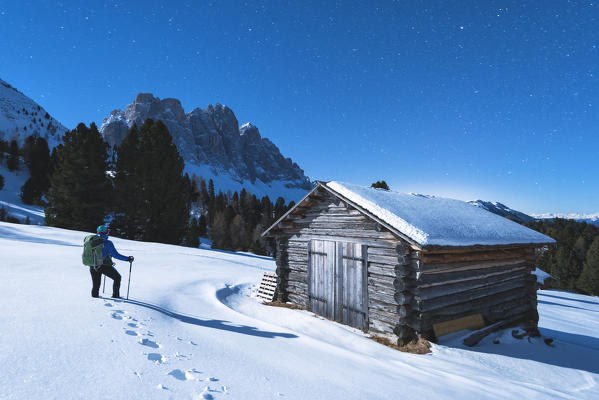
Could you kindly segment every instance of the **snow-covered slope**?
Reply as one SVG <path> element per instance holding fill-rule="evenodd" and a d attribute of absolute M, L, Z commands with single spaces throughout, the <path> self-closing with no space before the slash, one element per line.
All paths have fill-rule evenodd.
<path fill-rule="evenodd" d="M 30 176 L 29 172 L 26 167 L 21 164 L 20 171 L 9 172 L 4 163 L 0 160 L 0 173 L 4 178 L 5 183 L 4 188 L 0 190 L 0 207 L 4 207 L 10 217 L 16 218 L 23 222 L 29 217 L 31 224 L 43 224 L 44 220 L 44 212 L 43 208 L 35 206 L 25 205 L 20 198 L 21 188 Z"/>
<path fill-rule="evenodd" d="M 31 99 L 6 82 L 0 79 L 0 140 L 9 141 L 16 138 L 21 146 L 27 136 L 34 135 L 44 137 L 48 142 L 49 147 L 52 148 L 62 141 L 62 137 L 67 129 L 46 112 L 46 110 Z"/>
<path fill-rule="evenodd" d="M 131 277 L 130 302 L 90 298 L 91 279 L 88 270 L 81 265 L 81 243 L 86 233 L 46 227 L 0 223 L 0 399 L 272 399 L 477 399 L 593 399 L 599 397 L 599 299 L 556 291 L 544 291 L 539 294 L 540 328 L 542 335 L 554 339 L 551 348 L 540 338 L 517 340 L 507 330 L 489 336 L 473 349 L 461 346 L 462 331 L 441 339 L 429 355 L 411 355 L 377 344 L 359 331 L 313 315 L 309 312 L 263 306 L 251 296 L 264 271 L 274 271 L 274 261 L 263 257 L 114 239 L 115 246 L 122 254 L 135 256 Z M 123 279 L 120 293 L 126 293 L 129 264 L 116 262 Z M 110 295 L 111 280 L 107 281 L 105 294 Z"/>

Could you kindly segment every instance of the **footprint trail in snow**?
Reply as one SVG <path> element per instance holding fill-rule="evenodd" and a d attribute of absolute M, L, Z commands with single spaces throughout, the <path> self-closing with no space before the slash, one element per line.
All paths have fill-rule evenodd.
<path fill-rule="evenodd" d="M 141 322 L 126 311 L 119 309 L 114 309 L 112 303 L 107 302 L 103 305 L 107 307 L 111 318 L 123 321 L 123 328 L 124 334 L 133 338 L 137 338 L 137 343 L 149 349 L 162 349 L 167 351 L 157 352 L 145 351 L 140 352 L 146 361 L 151 363 L 152 367 L 164 370 L 165 381 L 160 382 L 149 382 L 154 388 L 175 393 L 181 385 L 192 385 L 194 392 L 193 398 L 208 400 L 213 400 L 222 395 L 230 395 L 228 386 L 216 384 L 220 380 L 214 376 L 206 375 L 195 367 L 187 368 L 194 356 L 193 352 L 181 354 L 181 344 L 187 345 L 191 352 L 198 344 L 193 340 L 179 336 L 172 336 L 168 339 L 178 350 L 169 354 L 167 350 L 171 346 L 161 344 L 157 335 L 148 329 L 152 321 L 152 317 Z M 141 373 L 137 371 L 132 371 L 134 375 L 141 380 Z"/>

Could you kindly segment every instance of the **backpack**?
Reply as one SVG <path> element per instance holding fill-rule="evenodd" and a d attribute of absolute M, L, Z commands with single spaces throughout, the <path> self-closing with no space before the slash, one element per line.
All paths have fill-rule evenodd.
<path fill-rule="evenodd" d="M 82 258 L 82 261 L 84 265 L 97 268 L 103 264 L 103 258 L 102 253 L 103 251 L 104 239 L 103 239 L 97 235 L 89 235 L 85 237 L 84 242 Z"/>

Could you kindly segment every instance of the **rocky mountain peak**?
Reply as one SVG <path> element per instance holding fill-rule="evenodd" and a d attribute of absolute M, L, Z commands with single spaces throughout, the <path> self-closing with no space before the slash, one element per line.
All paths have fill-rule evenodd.
<path fill-rule="evenodd" d="M 161 99 L 149 93 L 139 93 L 134 102 L 126 107 L 125 111 L 115 110 L 103 122 L 100 129 L 106 141 L 112 146 L 120 144 L 130 127 L 134 124 L 141 126 L 147 118 L 163 121 L 168 128 L 179 151 L 186 162 L 186 169 L 193 170 L 194 166 L 204 171 L 208 169 L 214 176 L 226 174 L 234 181 L 244 185 L 264 184 L 268 186 L 275 182 L 280 186 L 305 190 L 311 189 L 311 183 L 299 166 L 288 158 L 283 157 L 278 148 L 270 140 L 262 138 L 257 127 L 251 123 L 247 123 L 240 127 L 233 110 L 221 104 L 208 105 L 205 109 L 197 108 L 186 114 L 178 99 L 171 98 Z"/>

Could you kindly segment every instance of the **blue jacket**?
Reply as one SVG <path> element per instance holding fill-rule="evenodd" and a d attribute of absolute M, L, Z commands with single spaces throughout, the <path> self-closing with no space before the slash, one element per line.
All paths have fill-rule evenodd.
<path fill-rule="evenodd" d="M 117 258 L 119 260 L 123 261 L 127 261 L 128 257 L 125 256 L 118 253 L 113 243 L 109 240 L 108 239 L 108 235 L 104 234 L 98 234 L 100 237 L 104 239 L 103 251 L 102 252 L 103 259 L 111 259 L 111 257 Z"/>

